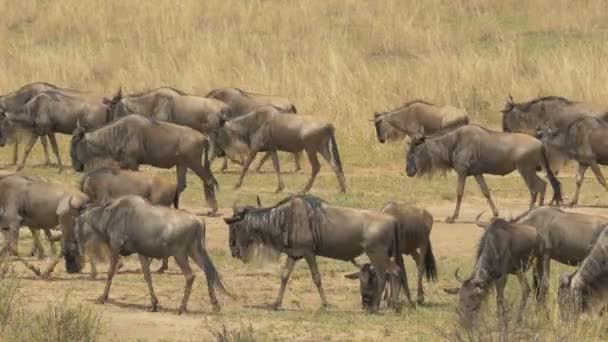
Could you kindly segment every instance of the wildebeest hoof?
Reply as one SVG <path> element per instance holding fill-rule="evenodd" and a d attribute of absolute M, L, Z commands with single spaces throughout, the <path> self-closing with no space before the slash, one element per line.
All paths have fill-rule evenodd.
<path fill-rule="evenodd" d="M 179 309 L 177 314 L 180 315 L 185 314 L 183 313 L 188 313 L 188 311 L 186 307 L 180 307 L 180 309 Z"/>
<path fill-rule="evenodd" d="M 24 166 L 22 165 L 21 165 L 17 167 L 16 170 L 18 172 L 23 170 Z"/>
<path fill-rule="evenodd" d="M 418 297 L 416 303 L 419 305 L 423 305 L 424 303 L 424 297 Z"/>
<path fill-rule="evenodd" d="M 278 311 L 280 308 L 280 304 L 276 303 L 275 303 L 271 305 L 270 308 L 271 310 Z"/>
<path fill-rule="evenodd" d="M 99 297 L 98 297 L 95 303 L 98 304 L 104 304 L 107 299 L 108 298 L 103 297 L 105 296 L 101 296 Z"/>
<path fill-rule="evenodd" d="M 284 187 L 283 186 L 279 186 L 275 191 L 277 193 L 279 193 L 283 191 L 284 189 Z"/>
<path fill-rule="evenodd" d="M 216 303 L 217 304 L 213 304 L 212 308 L 213 312 L 215 312 L 216 313 L 221 311 L 221 307 L 220 305 Z"/>
<path fill-rule="evenodd" d="M 577 201 L 572 201 L 566 204 L 566 206 L 570 208 L 573 208 L 577 206 Z"/>
<path fill-rule="evenodd" d="M 167 269 L 163 267 L 159 268 L 156 272 L 158 274 L 164 274 L 164 273 Z"/>
<path fill-rule="evenodd" d="M 454 223 L 456 218 L 454 217 L 447 217 L 445 221 L 447 223 Z"/>

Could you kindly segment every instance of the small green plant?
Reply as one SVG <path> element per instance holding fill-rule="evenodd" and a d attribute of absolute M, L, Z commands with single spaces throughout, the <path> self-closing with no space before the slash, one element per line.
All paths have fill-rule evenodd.
<path fill-rule="evenodd" d="M 221 330 L 214 331 L 212 332 L 215 337 L 217 342 L 255 342 L 256 340 L 252 326 L 250 325 L 244 327 L 242 326 L 238 328 L 230 328 L 224 324 Z"/>

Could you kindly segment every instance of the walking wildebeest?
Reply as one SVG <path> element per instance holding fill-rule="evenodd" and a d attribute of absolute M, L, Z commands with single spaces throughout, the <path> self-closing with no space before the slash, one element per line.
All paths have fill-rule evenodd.
<path fill-rule="evenodd" d="M 455 276 L 462 284 L 459 291 L 458 313 L 463 325 L 470 326 L 479 310 L 492 285 L 496 287 L 497 313 L 499 318 L 504 316 L 504 293 L 508 274 L 514 274 L 518 277 L 522 293 L 516 320 L 521 320 L 530 292 L 530 287 L 526 278 L 526 272 L 532 264 L 533 260 L 542 254 L 544 247 L 543 239 L 534 227 L 526 225 L 510 223 L 497 217 L 488 225 L 478 244 L 475 266 L 470 276 L 465 280 L 459 279 L 457 270 Z"/>
<path fill-rule="evenodd" d="M 146 283 L 150 292 L 152 311 L 157 311 L 158 302 L 153 289 L 149 263 L 151 258 L 162 258 L 173 257 L 181 269 L 186 279 L 186 284 L 182 301 L 178 313 L 187 312 L 187 304 L 195 277 L 189 263 L 189 257 L 204 271 L 207 280 L 208 292 L 214 311 L 219 311 L 220 307 L 215 292 L 215 286 L 222 292 L 230 296 L 221 281 L 220 277 L 205 248 L 205 225 L 194 215 L 184 211 L 152 205 L 139 196 L 130 195 L 116 199 L 106 206 L 90 206 L 78 216 L 72 230 L 65 233 L 70 242 L 65 253 L 66 259 L 78 264 L 81 248 L 89 240 L 106 245 L 110 251 L 110 266 L 104 291 L 97 302 L 101 304 L 108 300 L 111 283 L 116 272 L 119 256 L 138 254 Z"/>
<path fill-rule="evenodd" d="M 390 259 L 390 254 L 399 249 L 399 222 L 390 216 L 370 211 L 333 206 L 316 197 L 308 195 L 293 195 L 282 200 L 272 207 L 258 208 L 247 206 L 234 208 L 233 216 L 224 220 L 229 226 L 229 243 L 232 256 L 246 263 L 251 260 L 255 252 L 262 248 L 288 255 L 281 276 L 281 285 L 277 298 L 272 307 L 276 310 L 281 306 L 286 286 L 297 260 L 304 258 L 309 266 L 313 281 L 318 290 L 323 307 L 328 307 L 328 303 L 321 282 L 321 277 L 316 260 L 316 255 L 339 260 L 350 261 L 365 252 L 378 273 L 378 282 L 376 299 L 368 310 L 377 312 L 380 302 L 380 296 L 385 286 L 386 274 L 390 274 L 391 288 L 398 289 L 392 293 L 392 302 L 399 309 L 397 302 L 399 295 L 399 279 L 404 287 L 407 283 L 406 273 L 401 253 L 395 253 L 396 263 Z"/>
<path fill-rule="evenodd" d="M 432 174 L 433 172 L 454 169 L 458 176 L 457 196 L 456 205 L 453 215 L 447 218 L 446 222 L 453 223 L 459 214 L 466 178 L 473 175 L 490 206 L 495 218 L 499 213 L 492 200 L 490 192 L 483 175 L 488 174 L 505 176 L 517 169 L 524 180 L 530 192 L 530 209 L 534 206 L 539 195 L 539 204 L 543 206 L 546 187 L 546 182 L 536 175 L 536 169 L 542 165 L 545 169 L 555 193 L 559 195 L 559 189 L 555 190 L 559 183 L 548 167 L 546 157 L 541 142 L 530 136 L 524 134 L 495 132 L 477 125 L 465 125 L 445 133 L 428 137 L 419 134 L 412 139 L 406 159 L 406 172 L 409 177 L 417 175 Z"/>
<path fill-rule="evenodd" d="M 101 206 L 107 205 L 113 200 L 119 197 L 127 195 L 137 195 L 144 198 L 154 205 L 161 205 L 169 207 L 174 203 L 176 192 L 176 184 L 172 183 L 157 175 L 118 169 L 103 167 L 87 173 L 82 178 L 80 184 L 80 190 L 88 196 L 91 202 Z M 162 265 L 158 272 L 161 273 L 168 269 L 168 258 L 162 259 Z"/>
<path fill-rule="evenodd" d="M 227 104 L 230 108 L 230 116 L 225 119 L 232 119 L 249 113 L 253 111 L 258 107 L 268 105 L 272 105 L 280 112 L 286 114 L 297 114 L 297 110 L 295 106 L 289 99 L 282 97 L 248 92 L 238 88 L 218 88 L 210 91 L 205 97 L 219 100 Z M 295 173 L 301 170 L 300 161 L 300 153 L 294 153 Z M 270 157 L 270 153 L 266 153 L 260 161 L 255 171 L 260 171 L 263 164 Z M 225 171 L 227 167 L 227 156 L 220 170 Z"/>
<path fill-rule="evenodd" d="M 382 208 L 381 213 L 392 216 L 399 222 L 400 232 L 400 244 L 399 251 L 403 254 L 410 255 L 417 265 L 418 277 L 417 300 L 418 304 L 422 304 L 424 300 L 423 278 L 426 273 L 427 281 L 435 281 L 437 275 L 436 264 L 432 249 L 430 238 L 433 222 L 433 218 L 431 214 L 424 209 L 406 205 L 401 205 L 393 202 L 389 202 Z M 377 276 L 375 270 L 371 264 L 365 263 L 358 272 L 346 275 L 347 278 L 360 280 L 360 290 L 362 298 L 362 303 L 364 307 L 369 307 L 374 300 L 373 296 L 376 292 Z M 408 288 L 405 293 L 409 292 Z"/>
<path fill-rule="evenodd" d="M 375 126 L 377 138 L 380 143 L 401 140 L 406 136 L 411 137 L 419 133 L 422 128 L 429 134 L 433 134 L 441 130 L 447 130 L 464 125 L 469 124 L 469 119 L 466 111 L 452 106 L 438 106 L 422 100 L 413 100 L 393 110 L 386 112 L 375 112 L 373 121 Z"/>
<path fill-rule="evenodd" d="M 20 226 L 26 226 L 32 229 L 54 229 L 59 226 L 62 230 L 73 222 L 69 212 L 65 210 L 68 200 L 72 198 L 72 205 L 76 208 L 82 208 L 88 201 L 88 197 L 82 192 L 59 185 L 46 183 L 39 180 L 19 175 L 14 175 L 0 179 L 0 209 L 0 227 L 7 243 L 8 250 L 18 256 L 17 245 Z M 43 274 L 35 267 L 30 269 L 38 275 L 48 276 L 56 263 Z M 67 271 L 72 274 L 81 270 L 67 267 Z"/>
<path fill-rule="evenodd" d="M 565 273 L 560 276 L 560 281 L 558 293 L 558 301 L 562 317 L 577 316 L 581 313 L 596 308 L 602 308 L 608 304 L 608 226 L 604 226 L 596 232 L 590 251 L 579 267 L 574 273 L 570 274 Z"/>
<path fill-rule="evenodd" d="M 313 122 L 308 122 L 299 116 L 282 115 L 274 106 L 263 106 L 248 114 L 222 123 L 218 135 L 218 148 L 224 151 L 247 150 L 248 156 L 235 188 L 240 187 L 252 161 L 258 152 L 265 151 L 270 153 L 273 164 L 278 180 L 277 191 L 281 191 L 285 188 L 282 178 L 278 161 L 277 151 L 282 151 L 294 153 L 304 150 L 307 154 L 312 170 L 312 174 L 303 191 L 308 192 L 312 186 L 321 166 L 316 154 L 320 154 L 329 163 L 337 177 L 341 193 L 347 191 L 341 162 L 335 137 L 335 130 L 332 124 Z"/>
<path fill-rule="evenodd" d="M 72 139 L 70 152 L 75 172 L 82 172 L 86 163 L 96 158 L 111 158 L 119 162 L 122 168 L 134 170 L 141 164 L 145 164 L 161 168 L 168 168 L 177 167 L 177 189 L 174 201 L 174 205 L 177 209 L 179 205 L 179 197 L 186 187 L 186 175 L 187 169 L 193 170 L 203 183 L 204 196 L 214 215 L 217 211 L 217 202 L 215 196 L 215 190 L 217 183 L 210 169 L 208 156 L 209 142 L 202 134 L 190 128 L 137 115 L 129 115 L 91 132 L 86 132 L 81 126 L 75 130 Z"/>
<path fill-rule="evenodd" d="M 608 122 L 593 116 L 582 116 L 562 128 L 547 128 L 541 132 L 543 143 L 553 149 L 557 150 L 569 158 L 577 161 L 578 167 L 576 178 L 576 189 L 573 197 L 569 205 L 574 207 L 578 202 L 579 195 L 584 179 L 584 175 L 587 169 L 590 167 L 599 183 L 608 191 L 608 185 L 600 169 L 599 165 L 608 165 L 608 142 L 605 140 L 608 135 Z"/>
<path fill-rule="evenodd" d="M 109 106 L 114 119 L 131 114 L 138 114 L 159 120 L 189 127 L 200 132 L 209 137 L 212 149 L 214 145 L 214 133 L 219 127 L 220 117 L 230 117 L 230 107 L 221 101 L 215 99 L 191 95 L 182 92 L 173 88 L 163 87 L 147 91 L 123 96 L 121 90 L 110 100 L 103 101 Z"/>
<path fill-rule="evenodd" d="M 7 112 L 0 128 L 0 146 L 4 145 L 14 131 L 14 125 L 30 133 L 30 140 L 26 148 L 22 162 L 18 166 L 17 170 L 22 170 L 33 146 L 38 138 L 42 136 L 48 136 L 53 151 L 57 159 L 60 171 L 62 164 L 56 139 L 54 133 L 71 134 L 75 130 L 78 122 L 88 128 L 96 128 L 111 121 L 109 109 L 105 104 L 88 102 L 79 98 L 56 91 L 46 91 L 38 94 L 14 113 Z"/>

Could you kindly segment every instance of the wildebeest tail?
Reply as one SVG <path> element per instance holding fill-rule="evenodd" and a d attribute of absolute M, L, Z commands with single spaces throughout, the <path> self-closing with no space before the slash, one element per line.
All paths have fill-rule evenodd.
<path fill-rule="evenodd" d="M 346 187 L 344 179 L 344 173 L 340 156 L 338 150 L 337 143 L 335 137 L 335 129 L 333 125 L 330 125 L 330 133 L 329 146 L 328 146 L 330 154 L 331 159 L 335 165 L 336 168 L 339 175 L 339 181 L 342 183 L 341 186 L 344 192 Z"/>
<path fill-rule="evenodd" d="M 396 264 L 400 268 L 399 273 L 400 282 L 402 287 L 407 291 L 408 287 L 407 280 L 407 275 L 404 263 L 403 256 L 400 250 L 400 241 L 399 237 L 400 233 L 400 223 L 396 222 L 394 229 L 394 235 L 392 252 L 394 255 Z"/>
<path fill-rule="evenodd" d="M 425 256 L 424 262 L 425 270 L 427 281 L 430 281 L 435 282 L 437 278 L 437 271 L 436 262 L 432 249 L 432 245 L 430 241 L 429 241 Z"/>
<path fill-rule="evenodd" d="M 554 192 L 553 199 L 552 201 L 557 205 L 563 201 L 561 190 L 561 185 L 559 181 L 555 176 L 552 171 L 548 160 L 544 143 L 541 146 L 541 155 L 542 163 L 547 175 L 547 177 L 551 185 Z"/>

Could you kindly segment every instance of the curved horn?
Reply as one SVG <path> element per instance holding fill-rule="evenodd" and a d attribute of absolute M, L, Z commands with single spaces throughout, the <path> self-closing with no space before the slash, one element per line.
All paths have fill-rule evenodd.
<path fill-rule="evenodd" d="M 488 222 L 484 222 L 479 220 L 481 216 L 486 212 L 484 211 L 482 211 L 476 218 L 476 222 L 477 226 L 478 226 L 485 229 L 486 228 L 491 224 Z"/>
<path fill-rule="evenodd" d="M 80 117 L 77 121 L 76 126 L 77 128 L 81 129 L 83 128 Z"/>
<path fill-rule="evenodd" d="M 514 103 L 514 100 L 511 94 L 509 92 L 508 97 L 508 102 L 510 103 Z"/>
<path fill-rule="evenodd" d="M 455 278 L 458 282 L 462 283 L 465 281 L 460 277 L 459 273 L 460 267 L 458 267 L 455 272 L 454 274 Z"/>
<path fill-rule="evenodd" d="M 262 207 L 262 203 L 259 195 L 256 195 L 256 199 L 257 205 L 258 207 Z"/>

